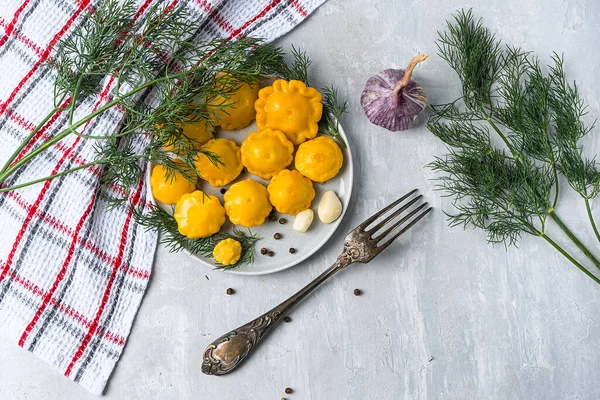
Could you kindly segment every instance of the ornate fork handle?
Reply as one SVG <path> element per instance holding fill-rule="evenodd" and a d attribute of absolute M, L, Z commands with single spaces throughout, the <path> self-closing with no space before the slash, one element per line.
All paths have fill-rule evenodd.
<path fill-rule="evenodd" d="M 211 375 L 225 375 L 237 367 L 253 351 L 256 346 L 274 327 L 280 323 L 283 317 L 303 299 L 322 283 L 340 270 L 354 262 L 357 258 L 353 256 L 360 250 L 346 246 L 344 250 L 333 265 L 307 285 L 291 297 L 266 313 L 244 325 L 223 335 L 209 345 L 205 351 L 203 357 L 202 372 Z"/>

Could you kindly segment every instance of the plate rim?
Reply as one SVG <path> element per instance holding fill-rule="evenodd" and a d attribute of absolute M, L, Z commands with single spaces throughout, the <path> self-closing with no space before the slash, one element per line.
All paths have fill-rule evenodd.
<path fill-rule="evenodd" d="M 291 268 L 303 262 L 322 248 L 338 230 L 349 206 L 352 194 L 354 183 L 354 168 L 353 157 L 351 147 L 342 124 L 338 122 L 338 127 L 340 135 L 346 144 L 347 159 L 346 159 L 348 171 L 350 181 L 346 195 L 342 201 L 343 206 L 341 216 L 331 224 L 335 224 L 334 228 L 315 246 L 309 251 L 305 253 L 300 257 L 288 263 L 276 268 L 263 271 L 242 271 L 235 269 L 222 269 L 221 271 L 229 274 L 245 276 L 256 276 L 272 274 Z M 150 184 L 151 168 L 152 162 L 148 161 L 146 171 L 146 183 L 148 186 L 149 200 L 154 205 L 158 205 L 151 188 Z M 198 262 L 214 271 L 219 269 L 198 255 L 192 253 L 186 247 L 182 251 Z"/>

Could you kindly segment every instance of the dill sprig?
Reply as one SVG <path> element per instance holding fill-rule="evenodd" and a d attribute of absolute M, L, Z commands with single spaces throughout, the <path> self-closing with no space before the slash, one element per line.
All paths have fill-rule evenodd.
<path fill-rule="evenodd" d="M 578 142 L 594 129 L 595 122 L 588 126 L 583 122 L 583 118 L 587 113 L 587 107 L 581 98 L 576 82 L 570 83 L 566 80 L 563 66 L 565 61 L 556 52 L 553 56 L 554 65 L 550 66 L 550 72 L 549 76 L 550 86 L 549 102 L 553 112 L 551 116 L 552 121 L 555 126 L 555 139 L 559 154 L 557 162 L 558 168 L 566 178 L 570 186 L 583 197 L 588 217 L 596 237 L 600 242 L 600 233 L 592 214 L 590 201 L 600 195 L 600 171 L 596 159 L 586 159 L 583 155 Z"/>
<path fill-rule="evenodd" d="M 348 104 L 346 100 L 339 102 L 337 90 L 334 86 L 321 89 L 323 96 L 323 116 L 319 124 L 319 129 L 321 133 L 331 137 L 338 141 L 338 142 L 342 148 L 346 148 L 347 146 L 339 131 L 339 121 L 342 116 L 347 110 Z"/>
<path fill-rule="evenodd" d="M 596 161 L 583 158 L 579 142 L 592 129 L 582 122 L 586 109 L 575 84 L 568 83 L 565 77 L 562 58 L 555 54 L 547 74 L 538 58 L 520 49 L 504 46 L 470 11 L 460 11 L 447 25 L 447 30 L 439 34 L 438 47 L 440 55 L 457 73 L 462 84 L 462 95 L 452 102 L 431 107 L 432 115 L 427 125 L 428 129 L 448 146 L 446 155 L 437 158 L 428 166 L 442 175 L 437 179 L 439 190 L 451 198 L 456 211 L 448 214 L 450 225 L 474 226 L 486 230 L 489 242 L 514 246 L 523 234 L 535 235 L 544 239 L 593 280 L 600 284 L 600 280 L 547 234 L 548 220 L 553 220 L 593 264 L 600 269 L 600 262 L 566 225 L 556 212 L 560 189 L 559 175 L 563 175 L 571 187 L 584 198 L 590 221 L 599 240 L 600 236 L 592 216 L 589 201 L 599 194 L 600 175 Z"/>
<path fill-rule="evenodd" d="M 153 204 L 150 209 L 146 210 L 141 206 L 133 208 L 133 216 L 138 224 L 150 231 L 158 231 L 160 235 L 160 243 L 165 245 L 172 252 L 178 252 L 185 249 L 196 255 L 206 258 L 212 258 L 213 249 L 219 241 L 231 238 L 238 241 L 242 246 L 242 253 L 239 261 L 235 264 L 226 266 L 218 264 L 217 269 L 229 270 L 237 267 L 243 264 L 249 264 L 253 262 L 254 258 L 254 245 L 260 239 L 251 232 L 244 232 L 237 229 L 231 233 L 220 232 L 207 238 L 197 239 L 191 239 L 179 233 L 177 223 L 173 216 L 158 206 Z"/>
<path fill-rule="evenodd" d="M 497 80 L 501 65 L 501 45 L 491 33 L 483 26 L 481 21 L 475 21 L 472 14 L 472 10 L 458 13 L 453 20 L 447 22 L 447 31 L 439 33 L 439 38 L 437 42 L 440 57 L 448 63 L 457 73 L 462 83 L 463 99 L 472 109 L 484 104 L 491 104 L 492 87 Z"/>
<path fill-rule="evenodd" d="M 308 70 L 312 62 L 306 53 L 292 46 L 292 50 L 291 54 L 293 59 L 291 64 L 286 63 L 281 70 L 277 71 L 279 75 L 283 76 L 286 80 L 298 80 L 303 82 L 307 85 L 309 85 L 308 76 Z"/>

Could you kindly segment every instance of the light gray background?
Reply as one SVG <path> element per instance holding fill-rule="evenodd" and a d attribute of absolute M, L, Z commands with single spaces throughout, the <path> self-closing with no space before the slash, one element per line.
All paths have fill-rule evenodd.
<path fill-rule="evenodd" d="M 404 66 L 419 51 L 432 55 L 414 74 L 434 103 L 455 98 L 458 80 L 435 53 L 436 30 L 443 28 L 444 20 L 460 7 L 471 7 L 507 43 L 534 50 L 547 62 L 551 51 L 564 52 L 568 77 L 578 80 L 592 116 L 600 117 L 600 58 L 597 53 L 600 36 L 600 3 L 594 0 L 504 0 L 500 1 L 414 0 L 330 0 L 311 17 L 279 43 L 294 44 L 308 50 L 315 63 L 310 75 L 315 85 L 335 84 L 350 101 L 350 113 L 344 119 L 356 160 L 355 195 L 346 219 L 330 243 L 312 259 L 290 270 L 265 277 L 241 277 L 208 270 L 182 254 L 172 255 L 160 248 L 150 285 L 124 354 L 108 387 L 106 399 L 311 399 L 316 400 L 455 399 L 600 399 L 600 288 L 538 238 L 523 238 L 519 249 L 487 246 L 483 232 L 448 228 L 441 210 L 450 210 L 449 203 L 432 190 L 432 173 L 423 166 L 444 148 L 422 125 L 405 133 L 390 133 L 369 124 L 362 111 L 358 98 L 368 77 L 384 68 Z M 200 372 L 201 352 L 212 339 L 272 307 L 313 278 L 335 259 L 344 233 L 381 206 L 415 186 L 438 208 L 432 216 L 369 266 L 357 265 L 338 275 L 292 313 L 293 322 L 282 325 L 243 367 L 228 377 L 206 377 Z M 86 399 L 94 397 L 12 343 L 0 343 L 0 399 Z M 599 256 L 599 245 L 592 240 L 581 200 L 568 193 L 561 200 L 559 210 Z M 600 154 L 599 133 L 587 143 L 588 149 Z M 229 286 L 238 291 L 233 297 L 224 295 Z M 295 393 L 287 397 L 282 391 L 289 385 Z M 359 298 L 352 294 L 353 288 L 364 290 Z M 595 203 L 595 213 L 600 219 L 600 202 Z"/>

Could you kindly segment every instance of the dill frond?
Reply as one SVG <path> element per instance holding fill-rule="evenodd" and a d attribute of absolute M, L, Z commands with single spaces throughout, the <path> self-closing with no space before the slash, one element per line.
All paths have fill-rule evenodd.
<path fill-rule="evenodd" d="M 555 54 L 549 73 L 545 72 L 538 58 L 520 49 L 504 46 L 470 11 L 460 11 L 447 25 L 446 31 L 439 34 L 438 46 L 439 54 L 456 72 L 462 84 L 462 95 L 452 102 L 430 107 L 431 115 L 427 125 L 428 129 L 448 146 L 446 155 L 436 159 L 428 166 L 440 174 L 437 178 L 437 188 L 446 196 L 451 197 L 455 212 L 447 213 L 451 226 L 472 226 L 486 230 L 489 242 L 515 245 L 524 233 L 542 237 L 575 265 L 599 284 L 598 279 L 546 234 L 546 225 L 549 220 L 554 221 L 582 252 L 600 269 L 600 263 L 558 216 L 555 209 L 559 200 L 560 173 L 564 176 L 572 188 L 584 197 L 590 221 L 599 240 L 600 235 L 591 214 L 589 199 L 598 195 L 600 176 L 595 160 L 585 160 L 578 143 L 592 129 L 582 122 L 586 109 L 576 85 L 568 83 L 565 77 L 562 58 Z"/>
<path fill-rule="evenodd" d="M 333 85 L 331 88 L 326 87 L 321 90 L 323 97 L 323 116 L 319 124 L 319 131 L 324 134 L 333 138 L 339 143 L 342 148 L 346 148 L 347 146 L 339 131 L 339 121 L 342 116 L 347 110 L 348 104 L 346 100 L 339 102 L 337 90 Z"/>
<path fill-rule="evenodd" d="M 287 66 L 284 76 L 289 80 L 298 80 L 303 82 L 307 85 L 309 85 L 308 78 L 308 70 L 312 62 L 305 52 L 295 48 L 296 47 L 292 46 L 292 54 L 293 60 L 291 65 Z"/>
<path fill-rule="evenodd" d="M 588 200 L 597 197 L 600 191 L 600 173 L 598 164 L 594 158 L 590 160 L 583 156 L 579 143 L 594 127 L 595 123 L 588 127 L 583 121 L 588 109 L 581 98 L 576 82 L 570 83 L 566 80 L 563 66 L 564 62 L 561 56 L 554 54 L 553 59 L 554 64 L 550 66 L 550 92 L 549 99 L 552 109 L 551 119 L 555 127 L 555 139 L 559 154 L 557 162 L 561 172 L 566 178 L 570 186 L 583 197 Z"/>
<path fill-rule="evenodd" d="M 447 31 L 439 33 L 437 44 L 439 55 L 444 60 L 456 71 L 462 83 L 463 97 L 466 104 L 470 109 L 476 109 L 482 105 L 491 105 L 492 89 L 502 68 L 502 46 L 493 34 L 483 26 L 481 20 L 475 20 L 471 10 L 459 12 L 453 17 L 453 21 L 448 21 L 446 27 Z"/>

